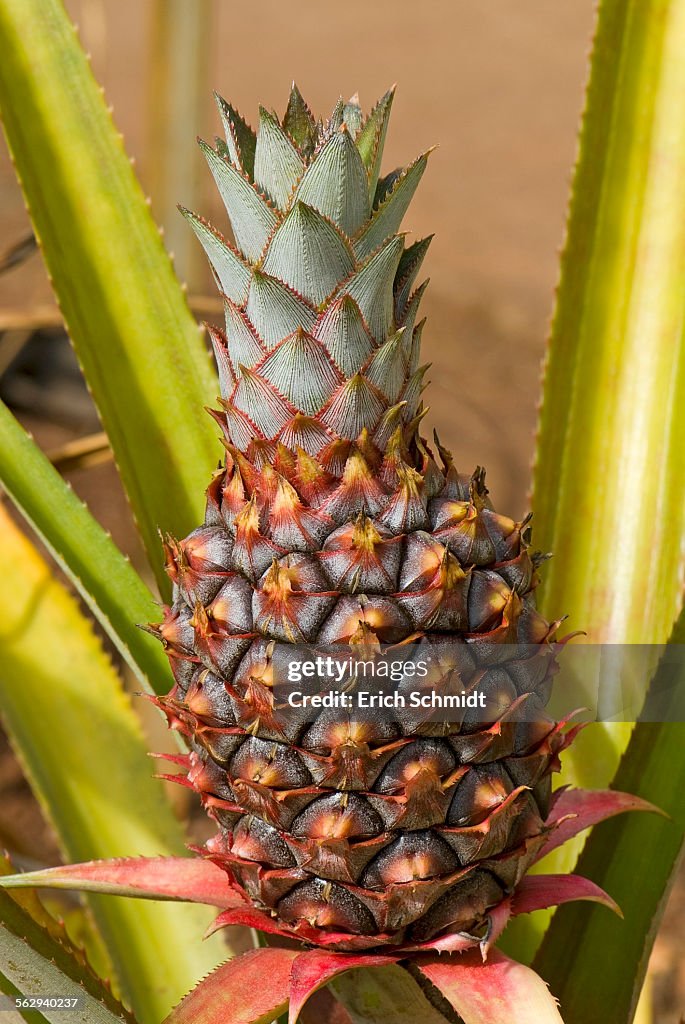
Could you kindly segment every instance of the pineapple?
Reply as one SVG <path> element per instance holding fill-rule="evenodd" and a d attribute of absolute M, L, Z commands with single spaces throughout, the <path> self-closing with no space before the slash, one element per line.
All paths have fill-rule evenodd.
<path fill-rule="evenodd" d="M 568 737 L 543 710 L 554 670 L 554 625 L 536 612 L 533 595 L 540 556 L 530 553 L 528 525 L 494 512 L 480 468 L 469 478 L 459 475 L 447 449 L 422 437 L 424 366 L 420 362 L 422 285 L 415 286 L 431 238 L 406 246 L 399 226 L 427 165 L 427 152 L 404 169 L 378 176 L 393 94 L 389 91 L 365 119 L 356 98 L 336 106 L 328 122 L 317 122 L 294 85 L 283 120 L 262 108 L 256 134 L 230 105 L 218 99 L 226 142 L 201 145 L 228 213 L 235 245 L 197 214 L 183 210 L 206 252 L 225 303 L 226 332 L 209 327 L 219 372 L 225 462 L 208 485 L 205 523 L 183 540 L 164 539 L 175 599 L 156 631 L 168 650 L 176 684 L 162 704 L 170 722 L 190 740 L 187 783 L 199 792 L 219 830 L 207 849 L 238 889 L 291 935 L 339 950 L 428 941 L 445 933 L 485 934 L 490 912 L 512 892 L 544 843 L 553 771 Z M 410 710 L 359 717 L 336 708 L 279 721 L 272 684 L 274 643 L 379 650 L 408 641 L 460 651 L 460 681 L 486 692 L 499 708 L 495 721 L 437 721 Z M 449 666 L 430 681 L 439 690 L 448 686 Z"/>

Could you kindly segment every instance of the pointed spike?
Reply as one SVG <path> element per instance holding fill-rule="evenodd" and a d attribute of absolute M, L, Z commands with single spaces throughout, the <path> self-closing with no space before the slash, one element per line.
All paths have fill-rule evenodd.
<path fill-rule="evenodd" d="M 328 305 L 318 320 L 313 331 L 314 336 L 321 341 L 335 363 L 346 376 L 351 377 L 360 370 L 373 350 L 374 344 L 358 305 L 350 295 L 344 295 Z"/>
<path fill-rule="evenodd" d="M 358 151 L 347 130 L 333 133 L 314 155 L 298 186 L 296 194 L 301 201 L 317 210 L 332 221 L 349 237 L 357 233 L 370 215 L 366 174 Z"/>
<path fill-rule="evenodd" d="M 317 130 L 315 120 L 310 109 L 304 100 L 296 84 L 293 82 L 287 108 L 283 120 L 283 126 L 305 157 L 310 157 L 315 148 L 317 140 Z"/>
<path fill-rule="evenodd" d="M 369 198 L 373 200 L 380 171 L 388 124 L 396 87 L 393 85 L 377 103 L 362 128 L 356 140 L 356 144 L 367 172 L 369 185 Z"/>
<path fill-rule="evenodd" d="M 354 259 L 348 244 L 333 223 L 299 200 L 294 205 L 271 239 L 263 263 L 263 271 L 280 280 L 317 306 L 332 293 L 342 280 L 348 277 L 354 266 Z"/>
<path fill-rule="evenodd" d="M 329 399 L 343 380 L 326 355 L 322 345 L 315 339 L 300 329 L 279 344 L 260 367 L 260 373 L 291 401 L 296 408 L 313 417 Z"/>
<path fill-rule="evenodd" d="M 237 111 L 216 92 L 215 97 L 226 136 L 226 142 L 230 160 L 238 169 L 243 171 L 249 178 L 253 177 L 256 142 L 256 135 L 252 129 Z"/>
<path fill-rule="evenodd" d="M 403 327 L 383 343 L 374 354 L 364 371 L 365 375 L 385 396 L 389 403 L 396 403 L 406 379 L 406 365 L 404 335 Z"/>
<path fill-rule="evenodd" d="M 259 260 L 267 240 L 273 232 L 277 223 L 277 215 L 266 200 L 237 168 L 223 158 L 204 142 L 200 141 L 200 145 L 206 158 L 227 211 L 238 247 L 249 261 Z"/>
<path fill-rule="evenodd" d="M 375 387 L 359 373 L 347 381 L 336 391 L 327 405 L 322 411 L 320 416 L 321 422 L 335 432 L 339 437 L 352 440 L 358 436 L 364 427 L 373 430 L 383 414 L 385 403 Z"/>
<path fill-rule="evenodd" d="M 304 170 L 304 161 L 285 131 L 281 128 L 276 117 L 260 106 L 260 123 L 256 145 L 254 169 L 254 182 L 282 211 L 286 208 L 290 197 Z"/>
<path fill-rule="evenodd" d="M 195 234 L 202 245 L 223 293 L 239 305 L 245 302 L 251 274 L 251 269 L 221 234 L 200 216 L 179 205 L 179 210 L 190 224 Z"/>
<path fill-rule="evenodd" d="M 348 295 L 355 300 L 370 331 L 377 343 L 382 343 L 392 329 L 394 321 L 393 282 L 403 246 L 402 238 L 396 236 L 368 259 L 360 269 L 342 286 L 341 295 Z"/>
<path fill-rule="evenodd" d="M 315 320 L 315 313 L 312 307 L 300 296 L 270 275 L 255 271 L 250 286 L 246 308 L 248 318 L 270 353 L 277 344 L 300 328 L 311 333 Z"/>
<path fill-rule="evenodd" d="M 400 174 L 380 205 L 374 211 L 370 220 L 354 243 L 355 252 L 358 258 L 363 259 L 377 248 L 389 237 L 397 232 L 416 189 L 424 173 L 428 156 L 424 154 Z"/>
<path fill-rule="evenodd" d="M 228 299 L 225 303 L 225 312 L 226 334 L 228 352 L 233 368 L 234 376 L 237 376 L 238 367 L 243 364 L 251 367 L 261 361 L 266 353 L 265 349 L 244 312 Z"/>

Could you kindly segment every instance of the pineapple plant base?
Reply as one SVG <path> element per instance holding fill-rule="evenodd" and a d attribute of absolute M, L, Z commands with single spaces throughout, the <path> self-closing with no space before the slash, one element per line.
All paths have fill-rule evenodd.
<path fill-rule="evenodd" d="M 168 757 L 184 771 L 172 777 L 197 791 L 219 830 L 197 857 L 102 861 L 0 878 L 3 888 L 35 885 L 205 903 L 222 909 L 213 928 L 245 924 L 289 941 L 234 958 L 201 983 L 168 1018 L 168 1024 L 271 1021 L 288 1006 L 292 1023 L 311 993 L 345 970 L 407 961 L 470 1024 L 559 1023 L 555 1002 L 535 973 L 490 949 L 511 916 L 581 898 L 617 907 L 596 884 L 574 875 L 524 876 L 530 865 L 582 830 L 621 811 L 654 809 L 639 798 L 616 792 L 551 791 L 551 776 L 578 728 L 555 722 L 544 712 L 557 653 L 556 629 L 534 609 L 539 556 L 529 550 L 528 526 L 493 511 L 480 468 L 469 478 L 458 475 L 449 452 L 423 438 L 420 299 L 425 285 L 415 285 L 430 238 L 406 246 L 398 228 L 426 166 L 427 155 L 381 179 L 380 167 L 392 97 L 389 92 L 365 119 L 356 100 L 338 103 L 327 123 L 317 122 L 294 86 L 283 121 L 262 109 L 257 134 L 224 100 L 218 100 L 226 137 L 213 149 L 201 144 L 227 210 L 236 246 L 196 214 L 184 211 L 206 251 L 225 302 L 226 330 L 209 328 L 219 369 L 225 462 L 208 485 L 205 523 L 183 540 L 164 538 L 174 596 L 161 624 L 150 627 L 168 650 L 176 685 L 158 701 L 172 726 L 187 736 L 190 753 Z M 273 695 L 273 644 L 334 648 L 353 654 L 383 651 L 406 643 L 457 650 L 465 687 L 476 684 L 499 709 L 493 721 L 434 722 L 409 711 L 359 718 L 332 708 L 307 721 L 280 717 Z M 439 690 L 449 686 L 448 669 L 429 680 Z"/>

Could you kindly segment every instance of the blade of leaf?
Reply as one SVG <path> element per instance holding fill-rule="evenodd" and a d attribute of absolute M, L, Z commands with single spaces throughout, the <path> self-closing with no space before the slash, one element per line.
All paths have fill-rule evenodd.
<path fill-rule="evenodd" d="M 158 694 L 167 693 L 170 687 L 170 674 L 166 657 L 159 642 L 135 625 L 159 619 L 159 609 L 149 591 L 129 562 L 5 406 L 0 401 L 0 482 L 20 511 L 67 575 L 144 687 Z"/>
<path fill-rule="evenodd" d="M 685 350 L 685 102 L 685 5 L 679 0 L 601 0 L 555 313 L 546 365 L 533 494 L 535 545 L 555 555 L 544 571 L 540 607 L 550 619 L 568 612 L 571 629 L 586 629 L 590 643 L 664 644 L 682 601 L 683 548 L 678 539 L 685 533 Z M 562 781 L 591 787 L 609 784 L 630 736 L 629 724 L 591 724 L 565 754 Z M 547 913 L 516 921 L 503 943 L 515 956 L 529 960 L 544 933 Z M 572 867 L 583 843 L 577 839 L 547 861 L 544 870 L 564 872 Z"/>
<path fill-rule="evenodd" d="M 245 900 L 230 888 L 226 873 L 211 862 L 197 857 L 137 857 L 85 862 L 0 877 L 0 889 L 46 888 L 110 894 L 156 900 L 176 900 L 201 903 L 217 907 L 245 906 Z"/>
<path fill-rule="evenodd" d="M 339 976 L 331 982 L 330 988 L 336 998 L 342 1003 L 354 1024 L 386 1024 L 390 1021 L 397 1024 L 446 1024 L 446 1018 L 429 1001 L 419 985 L 402 966 L 388 966 L 356 970 Z"/>
<path fill-rule="evenodd" d="M 60 0 L 0 0 L 0 115 L 31 216 L 64 317 L 110 442 L 147 550 L 163 593 L 169 589 L 161 568 L 158 528 L 183 536 L 202 519 L 203 493 L 220 452 L 209 421 L 200 411 L 218 392 L 204 346 L 101 93 Z"/>
<path fill-rule="evenodd" d="M 301 954 L 299 950 L 263 947 L 248 952 L 222 965 L 191 992 L 171 1013 L 163 1024 L 226 1024 L 269 1024 L 282 1013 L 288 1004 L 290 985 L 290 971 L 293 960 Z"/>
<path fill-rule="evenodd" d="M 640 722 L 635 728 L 613 784 L 658 804 L 669 817 L 638 814 L 622 815 L 595 827 L 578 861 L 577 870 L 611 893 L 625 914 L 625 923 L 619 923 L 608 914 L 597 913 L 579 905 L 562 909 L 555 914 L 534 963 L 563 1003 L 566 1024 L 598 1024 L 609 1019 L 616 1024 L 626 1024 L 633 1019 L 654 939 L 675 873 L 682 858 L 685 839 L 685 717 L 684 713 L 685 675 L 681 657 L 678 675 L 673 674 L 673 664 L 663 659 L 650 690 L 670 694 L 670 705 L 663 706 L 663 722 Z M 685 645 L 685 616 L 682 612 L 671 639 L 673 644 Z"/>
<path fill-rule="evenodd" d="M 60 939 L 58 922 L 53 921 L 46 926 L 46 914 L 40 906 L 41 915 L 37 918 L 25 907 L 5 893 L 0 893 L 0 954 L 1 976 L 0 988 L 12 994 L 52 997 L 78 998 L 80 1008 L 69 1011 L 69 1019 L 76 1024 L 135 1024 L 134 1018 L 117 1002 L 108 989 L 89 967 L 81 954 L 71 948 L 65 934 Z M 45 1008 L 38 1014 L 26 1017 L 30 1019 L 58 1024 L 64 1020 L 64 1011 Z"/>
<path fill-rule="evenodd" d="M 59 836 L 66 857 L 79 860 L 122 855 L 183 855 L 183 837 L 159 783 L 153 779 L 140 725 L 114 671 L 74 598 L 52 577 L 49 568 L 0 505 L 0 530 L 3 542 L 3 569 L 0 581 L 0 706 L 5 724 L 35 792 Z M 142 1024 L 157 1024 L 177 998 L 217 963 L 221 946 L 199 942 L 209 918 L 199 907 L 134 902 L 91 896 L 93 911 L 125 993 Z"/>
<path fill-rule="evenodd" d="M 478 950 L 449 958 L 435 959 L 417 963 L 417 969 L 449 1002 L 466 1024 L 528 1024 L 533 1021 L 537 1024 L 563 1024 L 554 999 L 550 994 L 544 982 L 534 971 L 494 950 L 484 964 Z"/>

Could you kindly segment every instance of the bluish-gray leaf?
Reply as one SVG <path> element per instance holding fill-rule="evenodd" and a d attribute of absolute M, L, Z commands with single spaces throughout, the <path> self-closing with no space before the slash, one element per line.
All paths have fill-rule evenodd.
<path fill-rule="evenodd" d="M 360 370 L 373 350 L 374 344 L 357 304 L 349 295 L 345 295 L 330 304 L 317 322 L 313 335 L 320 339 L 336 364 L 348 378 Z"/>
<path fill-rule="evenodd" d="M 284 285 L 269 275 L 255 271 L 250 287 L 246 309 L 247 315 L 269 352 L 281 341 L 300 327 L 310 334 L 316 317 L 313 309 Z"/>
<path fill-rule="evenodd" d="M 239 305 L 245 302 L 251 276 L 251 269 L 228 244 L 221 234 L 212 227 L 200 216 L 180 206 L 180 211 L 190 224 L 203 247 L 211 265 L 218 279 L 223 294 Z"/>
<path fill-rule="evenodd" d="M 260 367 L 259 373 L 273 384 L 279 392 L 289 399 L 295 407 L 310 415 L 314 416 L 330 397 L 341 382 L 341 378 L 318 341 L 303 331 L 299 331 L 279 345 Z"/>
<path fill-rule="evenodd" d="M 343 112 L 343 119 L 352 138 L 356 138 L 362 126 L 363 120 L 363 116 L 359 101 L 358 95 L 356 94 L 344 105 Z"/>
<path fill-rule="evenodd" d="M 203 151 L 227 211 L 238 247 L 247 259 L 254 262 L 260 258 L 267 240 L 277 225 L 277 214 L 237 168 L 221 157 L 206 143 L 199 142 Z"/>
<path fill-rule="evenodd" d="M 270 242 L 263 264 L 264 272 L 284 282 L 315 305 L 319 305 L 353 271 L 354 261 L 348 245 L 332 223 L 315 210 L 298 201 L 277 229 Z"/>
<path fill-rule="evenodd" d="M 366 376 L 391 403 L 396 402 L 405 381 L 407 360 L 406 356 L 405 329 L 402 328 L 388 339 L 376 352 L 364 372 Z"/>
<path fill-rule="evenodd" d="M 333 397 L 330 404 L 321 417 L 322 422 L 341 437 L 348 439 L 356 439 L 364 428 L 373 430 L 383 413 L 384 407 L 382 399 L 375 389 L 361 374 L 357 374 L 344 384 Z"/>
<path fill-rule="evenodd" d="M 241 364 L 250 367 L 261 361 L 267 352 L 260 342 L 249 322 L 245 313 L 230 302 L 225 302 L 226 335 L 229 355 L 235 374 Z"/>
<path fill-rule="evenodd" d="M 389 237 L 397 232 L 402 220 L 426 167 L 428 153 L 421 156 L 402 173 L 380 206 L 375 210 L 371 219 L 354 243 L 355 253 L 359 259 L 363 259 L 377 248 Z"/>
<path fill-rule="evenodd" d="M 254 182 L 281 210 L 285 210 L 294 189 L 304 170 L 304 161 L 291 141 L 274 116 L 260 106 L 260 123 L 257 137 L 254 168 Z"/>
<path fill-rule="evenodd" d="M 233 397 L 233 403 L 238 410 L 244 413 L 267 438 L 275 437 L 293 415 L 284 400 L 275 392 L 273 388 L 256 373 L 246 367 L 242 367 L 242 374 Z"/>
<path fill-rule="evenodd" d="M 370 207 L 367 176 L 359 153 L 348 131 L 342 128 L 334 132 L 326 141 L 305 172 L 297 191 L 298 199 L 317 210 L 336 224 L 346 235 L 351 236 L 357 233 L 370 215 Z"/>
<path fill-rule="evenodd" d="M 393 282 L 403 246 L 403 239 L 395 235 L 382 249 L 378 250 L 342 288 L 341 293 L 349 295 L 355 300 L 375 340 L 380 344 L 393 328 Z"/>

